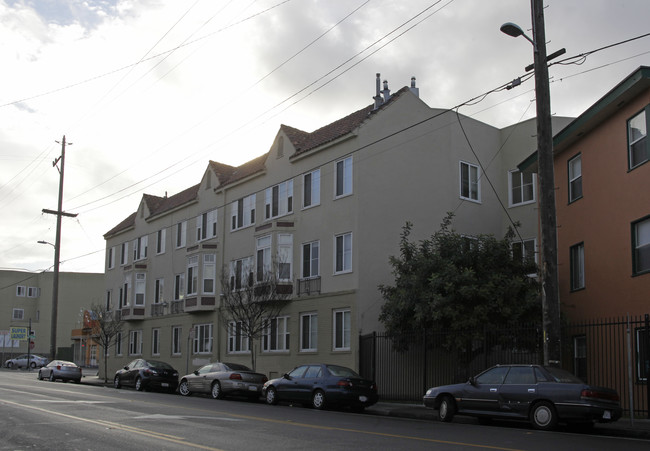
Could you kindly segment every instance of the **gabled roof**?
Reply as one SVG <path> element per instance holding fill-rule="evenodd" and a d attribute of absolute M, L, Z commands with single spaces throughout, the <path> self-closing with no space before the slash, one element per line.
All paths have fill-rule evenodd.
<path fill-rule="evenodd" d="M 261 172 L 265 169 L 265 164 L 268 152 L 237 167 L 233 167 L 210 161 L 211 168 L 218 167 L 222 172 L 220 173 L 215 171 L 220 183 L 217 189 L 227 186 L 256 173 Z M 226 166 L 230 168 L 228 172 L 224 170 Z"/>
<path fill-rule="evenodd" d="M 108 232 L 104 234 L 104 238 L 107 239 L 113 235 L 120 232 L 128 229 L 134 226 L 137 212 L 134 212 Z"/>

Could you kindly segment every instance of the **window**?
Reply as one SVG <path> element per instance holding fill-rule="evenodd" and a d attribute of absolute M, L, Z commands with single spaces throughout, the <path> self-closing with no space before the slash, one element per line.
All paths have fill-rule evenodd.
<path fill-rule="evenodd" d="M 577 155 L 577 156 L 568 161 L 568 174 L 569 196 L 569 202 L 573 202 L 583 197 L 582 185 L 581 164 L 581 155 Z"/>
<path fill-rule="evenodd" d="M 231 229 L 232 231 L 249 226 L 255 223 L 255 215 L 256 195 L 252 194 L 231 204 Z"/>
<path fill-rule="evenodd" d="M 320 244 L 318 240 L 310 243 L 303 244 L 302 249 L 302 271 L 301 273 L 303 278 L 315 277 L 319 276 L 319 248 Z"/>
<path fill-rule="evenodd" d="M 647 356 L 649 355 L 647 348 L 650 344 L 650 334 L 646 328 L 635 328 L 635 334 L 636 344 L 635 348 L 636 358 L 636 374 L 638 382 L 647 382 L 650 371 L 650 362 Z"/>
<path fill-rule="evenodd" d="M 154 302 L 154 304 L 159 304 L 164 302 L 164 279 L 160 278 L 155 280 Z"/>
<path fill-rule="evenodd" d="M 245 333 L 242 326 L 242 322 L 233 322 L 235 321 L 229 323 L 228 332 L 228 353 L 241 353 L 250 352 L 248 336 Z"/>
<path fill-rule="evenodd" d="M 650 272 L 650 216 L 632 224 L 633 244 L 633 274 L 640 274 Z"/>
<path fill-rule="evenodd" d="M 217 236 L 217 209 L 209 211 L 202 214 L 197 217 L 197 241 L 201 241 L 207 239 L 212 238 Z"/>
<path fill-rule="evenodd" d="M 335 351 L 346 350 L 350 350 L 350 341 L 351 331 L 350 327 L 351 315 L 349 308 L 344 310 L 335 310 L 333 320 L 334 324 L 333 333 L 333 347 Z"/>
<path fill-rule="evenodd" d="M 129 355 L 142 355 L 142 330 L 130 330 L 129 345 Z"/>
<path fill-rule="evenodd" d="M 107 268 L 109 269 L 113 269 L 115 264 L 115 255 L 116 247 L 114 246 L 108 249 L 107 258 Z"/>
<path fill-rule="evenodd" d="M 12 320 L 14 321 L 19 320 L 23 320 L 24 318 L 24 309 L 14 308 L 12 312 Z"/>
<path fill-rule="evenodd" d="M 122 332 L 118 332 L 115 337 L 115 355 L 117 356 L 121 356 L 122 354 Z"/>
<path fill-rule="evenodd" d="M 144 259 L 147 257 L 148 237 L 147 235 L 140 237 L 133 241 L 133 261 L 136 261 Z"/>
<path fill-rule="evenodd" d="M 203 273 L 203 285 L 202 290 L 203 294 L 215 294 L 216 267 L 216 258 L 215 254 L 204 254 Z"/>
<path fill-rule="evenodd" d="M 648 120 L 648 107 L 627 121 L 628 139 L 629 169 L 633 169 L 650 159 L 650 145 L 647 138 Z"/>
<path fill-rule="evenodd" d="M 306 313 L 301 315 L 300 328 L 301 339 L 300 346 L 300 351 L 313 352 L 317 351 L 318 344 L 317 343 L 317 332 L 318 317 L 317 313 Z"/>
<path fill-rule="evenodd" d="M 352 234 L 350 233 L 335 236 L 335 274 L 350 272 L 352 271 Z"/>
<path fill-rule="evenodd" d="M 293 180 L 287 181 L 266 189 L 265 194 L 265 219 L 270 219 L 292 213 L 293 209 Z"/>
<path fill-rule="evenodd" d="M 159 254 L 163 254 L 165 251 L 166 229 L 162 228 L 164 229 L 159 230 L 156 235 L 156 253 Z"/>
<path fill-rule="evenodd" d="M 187 221 L 183 221 L 176 224 L 176 237 L 175 244 L 176 248 L 180 248 L 185 247 L 186 243 L 187 225 Z"/>
<path fill-rule="evenodd" d="M 141 306 L 145 305 L 146 283 L 146 273 L 136 273 L 135 292 L 135 306 Z"/>
<path fill-rule="evenodd" d="M 252 286 L 253 284 L 253 257 L 248 257 L 230 262 L 230 289 L 233 291 Z"/>
<path fill-rule="evenodd" d="M 336 162 L 335 181 L 335 198 L 346 196 L 352 194 L 352 165 L 353 161 L 351 156 Z"/>
<path fill-rule="evenodd" d="M 174 300 L 176 301 L 184 299 L 184 287 L 185 275 L 186 274 L 182 273 L 181 274 L 177 274 L 175 275 L 174 286 Z"/>
<path fill-rule="evenodd" d="M 152 355 L 160 355 L 160 329 L 158 328 L 153 328 L 152 331 Z"/>
<path fill-rule="evenodd" d="M 40 288 L 36 287 L 27 287 L 27 297 L 32 298 L 36 298 L 40 296 Z"/>
<path fill-rule="evenodd" d="M 584 242 L 570 247 L 570 273 L 571 290 L 573 291 L 585 288 L 584 247 Z"/>
<path fill-rule="evenodd" d="M 278 266 L 278 279 L 284 281 L 291 280 L 292 276 L 293 239 L 292 234 L 278 234 L 278 248 L 277 252 Z"/>
<path fill-rule="evenodd" d="M 129 299 L 128 294 L 130 289 L 131 283 L 131 276 L 126 274 L 123 286 L 120 289 L 120 308 L 125 307 L 129 305 Z"/>
<path fill-rule="evenodd" d="M 120 265 L 123 266 L 127 264 L 128 262 L 128 242 L 125 242 L 121 244 L 120 260 Z"/>
<path fill-rule="evenodd" d="M 112 290 L 107 290 L 106 295 L 106 299 L 105 308 L 107 312 L 111 311 L 112 309 Z"/>
<path fill-rule="evenodd" d="M 460 161 L 460 197 L 464 199 L 479 202 L 480 198 L 479 171 L 478 166 Z"/>
<path fill-rule="evenodd" d="M 290 343 L 289 324 L 288 326 L 289 317 L 276 317 L 268 320 L 263 337 L 263 351 L 284 351 L 289 350 Z"/>
<path fill-rule="evenodd" d="M 193 256 L 188 258 L 187 277 L 187 294 L 188 296 L 197 294 L 198 286 L 198 266 L 199 256 Z"/>
<path fill-rule="evenodd" d="M 20 285 L 16 287 L 16 296 L 21 297 L 25 297 L 26 295 L 26 287 L 24 286 L 20 286 Z"/>
<path fill-rule="evenodd" d="M 586 340 L 586 336 L 582 335 L 573 337 L 574 355 L 574 374 L 579 378 L 586 381 L 587 375 L 587 366 L 586 355 L 587 349 Z"/>
<path fill-rule="evenodd" d="M 257 239 L 256 251 L 256 282 L 263 282 L 268 276 L 271 266 L 271 235 L 263 237 Z"/>
<path fill-rule="evenodd" d="M 194 326 L 194 333 L 193 350 L 194 354 L 208 354 L 212 352 L 213 332 L 213 324 L 201 324 Z"/>
<path fill-rule="evenodd" d="M 182 349 L 182 330 L 181 326 L 172 326 L 172 355 L 181 355 Z"/>
<path fill-rule="evenodd" d="M 518 241 L 512 242 L 512 249 L 513 259 L 524 261 L 529 261 L 536 262 L 536 255 L 535 251 L 536 247 L 536 239 L 530 239 L 528 240 Z"/>
<path fill-rule="evenodd" d="M 522 172 L 514 170 L 509 173 L 510 193 L 510 206 L 515 206 L 530 203 L 535 201 L 535 195 L 536 177 L 534 173 L 530 172 Z"/>
<path fill-rule="evenodd" d="M 320 171 L 319 169 L 303 175 L 303 208 L 306 208 L 318 205 L 320 204 Z"/>

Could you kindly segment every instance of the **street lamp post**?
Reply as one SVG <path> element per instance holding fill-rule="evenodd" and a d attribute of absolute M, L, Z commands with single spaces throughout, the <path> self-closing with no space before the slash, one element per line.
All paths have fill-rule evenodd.
<path fill-rule="evenodd" d="M 531 0 L 531 7 L 533 27 L 533 39 L 529 38 L 520 27 L 512 23 L 506 23 L 501 26 L 501 31 L 513 37 L 523 36 L 534 46 L 534 60 L 537 126 L 537 139 L 538 173 L 540 181 L 540 201 L 541 249 L 542 256 L 541 265 L 543 317 L 544 337 L 544 360 L 547 365 L 559 365 L 561 361 L 561 344 L 557 250 L 557 236 L 553 150 L 549 80 L 546 49 L 543 4 L 543 0 Z"/>

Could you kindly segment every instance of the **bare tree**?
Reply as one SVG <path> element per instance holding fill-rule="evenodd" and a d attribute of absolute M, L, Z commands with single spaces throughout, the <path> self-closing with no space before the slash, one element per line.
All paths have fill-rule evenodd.
<path fill-rule="evenodd" d="M 118 310 L 108 310 L 104 304 L 94 304 L 90 307 L 91 325 L 91 333 L 94 340 L 103 350 L 104 360 L 104 379 L 106 384 L 108 381 L 107 370 L 108 350 L 118 334 L 122 331 L 124 323 Z"/>
<path fill-rule="evenodd" d="M 289 270 L 290 266 L 277 262 L 267 266 L 261 265 L 253 271 L 251 259 L 244 261 L 240 260 L 232 263 L 230 268 L 223 268 L 221 275 L 221 318 L 229 334 L 246 338 L 250 349 L 241 349 L 242 351 L 251 350 L 251 368 L 256 371 L 256 358 L 255 341 L 263 337 L 269 327 L 270 320 L 277 317 L 284 307 L 289 303 L 292 296 L 292 288 Z"/>

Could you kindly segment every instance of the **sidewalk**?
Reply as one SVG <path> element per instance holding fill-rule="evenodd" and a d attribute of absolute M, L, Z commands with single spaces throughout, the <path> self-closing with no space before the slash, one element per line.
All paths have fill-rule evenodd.
<path fill-rule="evenodd" d="M 421 404 L 416 404 L 385 402 L 380 402 L 365 409 L 366 414 L 384 416 L 431 421 L 438 421 L 438 415 L 437 411 L 426 408 Z M 633 423 L 629 418 L 623 418 L 613 423 L 598 423 L 590 433 L 608 436 L 646 439 L 650 440 L 650 420 L 646 419 L 635 419 Z M 108 383 L 104 383 L 103 375 L 98 374 L 97 369 L 88 369 L 84 368 L 83 377 L 81 383 L 86 384 L 112 387 L 112 381 L 110 375 Z M 460 416 L 454 417 L 454 422 L 470 424 L 478 424 L 478 420 L 470 417 Z"/>

